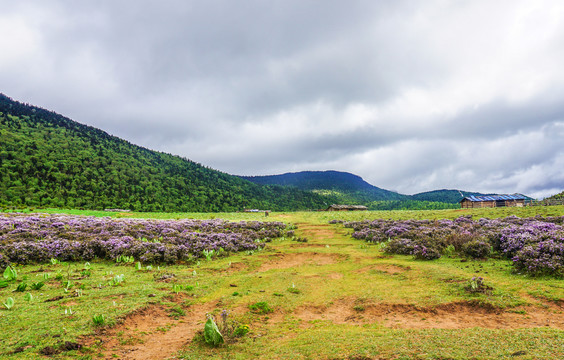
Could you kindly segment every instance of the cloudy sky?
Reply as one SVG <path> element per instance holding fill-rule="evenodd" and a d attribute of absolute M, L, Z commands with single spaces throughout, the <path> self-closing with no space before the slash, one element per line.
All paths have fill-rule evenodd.
<path fill-rule="evenodd" d="M 143 0 L 51 1 L 0 0 L 0 91 L 14 99 L 40 106 L 149 148 L 186 157 L 210 167 L 237 175 L 263 175 L 306 170 L 337 170 L 355 173 L 374 185 L 408 194 L 442 188 L 455 188 L 472 191 L 507 193 L 521 192 L 538 198 L 564 191 L 564 2 L 557 0 L 390 1 L 226 0 Z"/>

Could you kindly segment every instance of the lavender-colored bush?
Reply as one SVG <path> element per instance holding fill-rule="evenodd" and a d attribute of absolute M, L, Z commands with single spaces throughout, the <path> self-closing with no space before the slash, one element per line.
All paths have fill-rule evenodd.
<path fill-rule="evenodd" d="M 415 245 L 412 253 L 415 259 L 422 260 L 432 260 L 437 259 L 441 257 L 441 255 L 439 251 L 433 248 L 424 246 L 425 245 Z"/>
<path fill-rule="evenodd" d="M 491 251 L 491 246 L 489 242 L 482 240 L 473 240 L 466 243 L 462 246 L 462 250 L 463 254 L 469 257 L 476 259 L 481 259 L 486 258 L 490 255 Z"/>
<path fill-rule="evenodd" d="M 0 268 L 5 268 L 8 263 L 26 264 L 36 262 L 45 262 L 52 258 L 62 261 L 76 261 L 91 260 L 96 258 L 113 260 L 119 256 L 133 256 L 136 260 L 153 263 L 170 263 L 202 256 L 202 252 L 222 249 L 226 252 L 253 250 L 264 247 L 265 240 L 281 237 L 286 227 L 285 223 L 252 221 L 230 222 L 221 219 L 207 220 L 151 220 L 103 218 L 60 215 L 46 215 L 0 214 Z"/>
<path fill-rule="evenodd" d="M 332 221 L 332 223 L 342 223 L 344 227 L 354 229 L 352 238 L 373 242 L 388 241 L 384 249 L 387 253 L 398 254 L 410 254 L 422 259 L 433 259 L 451 245 L 459 252 L 474 258 L 485 258 L 492 255 L 492 247 L 496 255 L 513 260 L 516 270 L 533 275 L 549 275 L 564 276 L 564 256 L 562 250 L 564 246 L 564 216 L 556 217 L 548 217 L 520 218 L 513 216 L 501 219 L 485 219 L 473 220 L 468 216 L 450 220 L 382 220 L 349 222 L 343 221 Z"/>

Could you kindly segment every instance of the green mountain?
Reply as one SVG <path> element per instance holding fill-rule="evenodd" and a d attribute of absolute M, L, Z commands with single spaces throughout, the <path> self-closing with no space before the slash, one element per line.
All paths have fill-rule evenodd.
<path fill-rule="evenodd" d="M 419 201 L 444 202 L 444 203 L 457 204 L 466 196 L 476 196 L 493 195 L 491 194 L 485 194 L 476 192 L 472 192 L 457 190 L 451 190 L 444 189 L 440 190 L 437 190 L 419 193 L 411 196 L 411 199 Z"/>
<path fill-rule="evenodd" d="M 376 187 L 366 182 L 359 176 L 345 172 L 331 171 L 302 171 L 304 172 L 288 173 L 278 175 L 241 177 L 256 184 L 267 185 L 280 185 L 314 192 L 323 195 L 335 197 L 339 203 L 356 204 L 366 204 L 374 201 L 395 200 L 406 200 L 410 197 L 398 193 Z"/>
<path fill-rule="evenodd" d="M 138 211 L 235 211 L 250 208 L 281 210 L 317 209 L 325 207 L 331 200 L 314 193 L 278 186 L 262 186 L 231 175 L 207 168 L 190 160 L 140 147 L 95 128 L 83 125 L 53 112 L 18 102 L 0 93 L 0 206 L 59 207 L 94 209 L 115 208 L 130 209 Z"/>

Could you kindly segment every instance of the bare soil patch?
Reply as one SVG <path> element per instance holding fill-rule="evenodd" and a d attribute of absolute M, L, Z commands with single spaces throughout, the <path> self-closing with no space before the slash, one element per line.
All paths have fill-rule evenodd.
<path fill-rule="evenodd" d="M 313 305 L 302 306 L 293 311 L 293 316 L 307 323 L 318 320 L 327 320 L 337 324 L 354 324 L 361 325 L 371 323 L 380 323 L 384 326 L 391 328 L 414 329 L 429 329 L 433 328 L 446 329 L 460 329 L 477 327 L 491 329 L 509 329 L 547 327 L 564 330 L 564 316 L 562 312 L 532 306 L 506 311 L 490 306 L 482 306 L 469 302 L 459 302 L 439 305 L 432 307 L 419 307 L 407 304 L 366 304 L 353 300 L 342 300 L 327 306 Z M 310 324 L 303 324 L 304 328 Z"/>
<path fill-rule="evenodd" d="M 403 273 L 412 269 L 409 267 L 403 267 L 391 264 L 378 264 L 376 265 L 372 265 L 364 267 L 355 271 L 357 273 L 367 273 L 373 271 L 375 271 L 390 274 L 396 274 Z"/>
<path fill-rule="evenodd" d="M 316 265 L 318 266 L 334 264 L 343 259 L 346 256 L 338 254 L 331 254 L 312 252 L 306 252 L 302 253 L 289 253 L 270 255 L 268 257 L 259 268 L 258 271 L 262 272 L 275 269 L 286 269 L 306 265 Z"/>
<path fill-rule="evenodd" d="M 321 241 L 335 238 L 336 233 L 336 229 L 327 224 L 314 224 L 298 223 L 298 229 L 302 236 L 308 238 L 314 238 Z"/>
<path fill-rule="evenodd" d="M 123 322 L 112 328 L 99 331 L 96 335 L 83 339 L 83 345 L 92 346 L 96 344 L 101 344 L 103 348 L 101 352 L 104 359 L 138 360 L 153 359 L 164 359 L 170 357 L 191 341 L 198 330 L 202 329 L 205 321 L 205 314 L 213 309 L 213 305 L 209 304 L 193 305 L 186 309 L 186 315 L 177 320 L 172 317 L 166 307 L 159 305 L 155 305 L 133 312 Z"/>

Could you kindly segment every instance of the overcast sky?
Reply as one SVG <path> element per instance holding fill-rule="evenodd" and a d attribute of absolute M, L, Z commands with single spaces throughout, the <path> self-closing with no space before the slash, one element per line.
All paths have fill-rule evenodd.
<path fill-rule="evenodd" d="M 52 110 L 85 124 L 91 125 L 144 147 L 179 155 L 219 170 L 237 175 L 264 175 L 307 170 L 337 170 L 355 173 L 376 186 L 409 194 L 443 188 L 502 193 L 520 192 L 538 198 L 564 191 L 564 2 L 560 0 L 387 1 L 229 0 L 133 0 L 51 1 L 0 0 L 0 92 L 15 99 Z"/>

